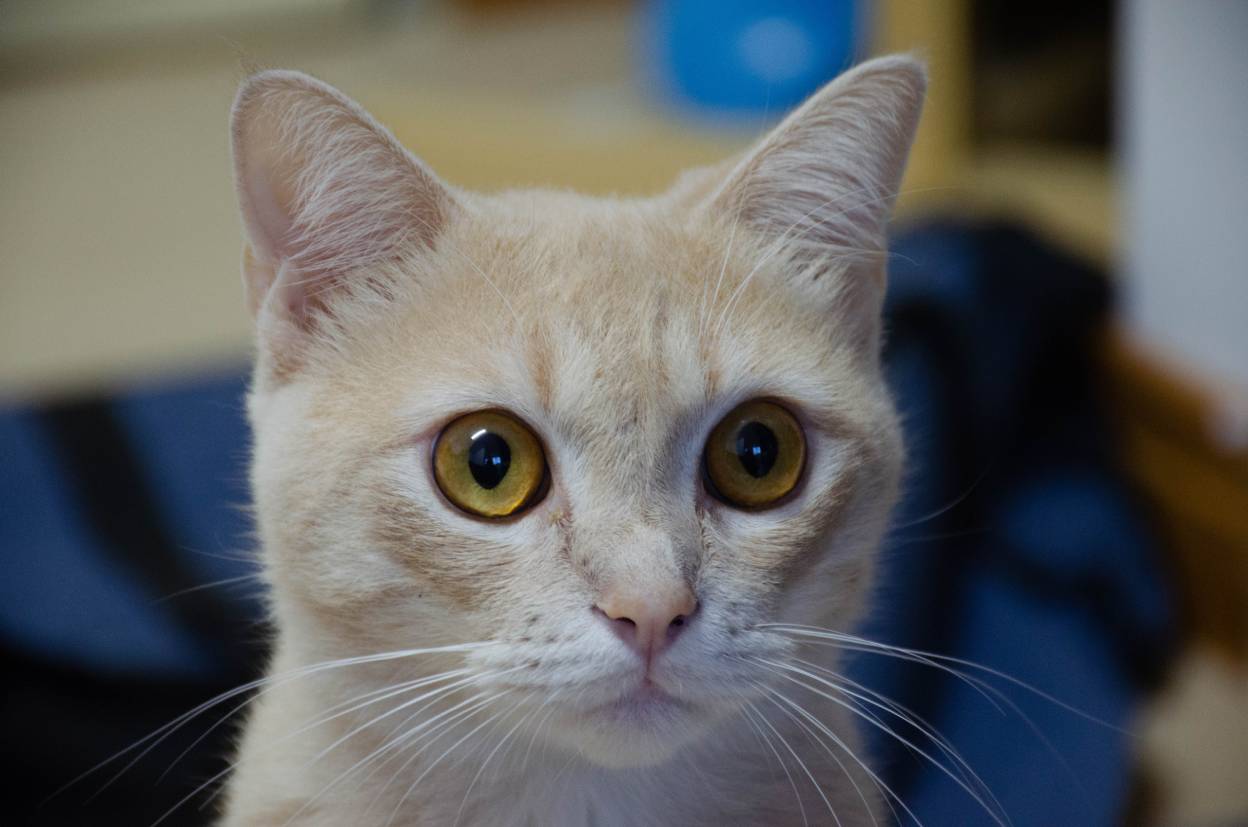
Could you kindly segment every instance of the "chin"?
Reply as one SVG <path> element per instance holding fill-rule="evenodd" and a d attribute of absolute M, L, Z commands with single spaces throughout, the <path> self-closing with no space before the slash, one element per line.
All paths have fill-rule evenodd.
<path fill-rule="evenodd" d="M 712 724 L 712 716 L 698 705 L 672 697 L 661 690 L 647 688 L 628 693 L 609 702 L 571 712 L 566 717 L 566 726 L 556 728 L 556 740 L 574 749 L 589 762 L 602 767 L 616 769 L 643 768 L 666 763 L 684 748 L 704 735 Z"/>

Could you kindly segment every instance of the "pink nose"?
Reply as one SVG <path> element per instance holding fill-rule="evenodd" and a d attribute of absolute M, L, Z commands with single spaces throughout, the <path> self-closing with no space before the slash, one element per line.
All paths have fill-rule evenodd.
<path fill-rule="evenodd" d="M 609 623 L 615 633 L 641 655 L 647 663 L 680 633 L 698 607 L 697 600 L 689 589 L 681 585 L 672 589 L 644 594 L 628 591 L 612 590 L 603 595 L 595 608 Z"/>

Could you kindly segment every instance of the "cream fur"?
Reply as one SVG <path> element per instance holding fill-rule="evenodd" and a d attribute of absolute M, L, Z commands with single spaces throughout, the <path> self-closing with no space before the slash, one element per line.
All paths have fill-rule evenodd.
<path fill-rule="evenodd" d="M 447 186 L 342 94 L 297 72 L 262 73 L 240 90 L 233 125 L 237 181 L 248 240 L 244 271 L 261 343 L 249 408 L 256 438 L 252 480 L 277 638 L 270 688 L 259 696 L 246 726 L 223 820 L 227 825 L 512 824 L 789 824 L 833 822 L 822 794 L 844 825 L 870 824 L 883 808 L 868 776 L 842 753 L 843 770 L 758 685 L 785 690 L 861 756 L 855 728 L 844 710 L 784 682 L 746 659 L 803 657 L 834 666 L 833 650 L 799 651 L 789 638 L 756 625 L 777 620 L 848 629 L 867 600 L 875 551 L 896 495 L 903 448 L 878 356 L 885 225 L 922 103 L 924 70 L 906 57 L 867 62 L 822 90 L 733 167 L 692 173 L 665 195 L 646 200 L 601 200 L 555 192 L 465 193 Z M 431 442 L 457 414 L 484 408 L 506 408 L 530 423 L 546 445 L 552 490 L 531 512 L 499 524 L 473 520 L 444 503 L 430 477 Z M 741 401 L 760 396 L 781 399 L 800 417 L 810 446 L 806 476 L 797 494 L 772 511 L 737 512 L 705 494 L 699 473 L 703 442 L 720 417 Z M 590 610 L 603 592 L 622 583 L 643 594 L 681 582 L 697 594 L 700 610 L 655 666 L 654 678 L 682 707 L 600 709 L 640 683 L 639 660 Z M 359 767 L 416 707 L 364 727 L 419 691 L 348 709 L 398 683 L 459 668 L 466 678 L 411 721 L 457 721 L 429 750 Z M 480 642 L 469 651 L 416 655 L 280 678 L 310 664 L 375 653 Z M 781 734 L 803 759 L 814 785 L 779 742 Z M 474 713 L 473 696 L 507 692 Z"/>

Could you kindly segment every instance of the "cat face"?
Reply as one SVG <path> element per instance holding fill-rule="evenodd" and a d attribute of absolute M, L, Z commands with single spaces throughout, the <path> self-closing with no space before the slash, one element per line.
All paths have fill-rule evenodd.
<path fill-rule="evenodd" d="M 605 766 L 636 766 L 665 760 L 762 693 L 770 678 L 756 660 L 779 659 L 788 643 L 759 625 L 776 620 L 845 628 L 857 617 L 869 585 L 874 551 L 895 497 L 902 456 L 898 428 L 877 364 L 885 224 L 917 117 L 923 73 L 911 60 L 888 59 L 864 65 L 820 93 L 734 166 L 696 172 L 656 199 L 611 202 L 542 191 L 483 196 L 451 190 L 339 93 L 300 74 L 266 73 L 247 81 L 234 111 L 235 158 L 248 242 L 243 268 L 261 343 L 250 409 L 256 434 L 253 486 L 280 633 L 321 658 L 481 641 L 461 662 L 475 687 L 505 692 L 543 724 L 545 736 Z"/>

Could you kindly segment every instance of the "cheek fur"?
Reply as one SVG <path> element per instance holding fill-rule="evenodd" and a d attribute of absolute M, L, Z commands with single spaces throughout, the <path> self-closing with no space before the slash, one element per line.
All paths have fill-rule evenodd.
<path fill-rule="evenodd" d="M 800 502 L 795 502 L 789 512 L 781 515 L 765 513 L 755 514 L 719 511 L 713 518 L 714 528 L 708 533 L 719 547 L 728 550 L 747 570 L 769 582 L 784 585 L 800 578 L 827 551 L 825 540 L 839 529 L 858 475 L 853 468 L 839 476 L 832 485 L 817 491 L 808 491 Z"/>
<path fill-rule="evenodd" d="M 515 574 L 518 564 L 517 551 L 508 545 L 470 539 L 447 529 L 423 508 L 404 497 L 385 490 L 377 490 L 372 496 L 370 538 L 387 557 L 399 563 L 414 587 L 427 588 L 460 610 L 478 611 Z"/>

